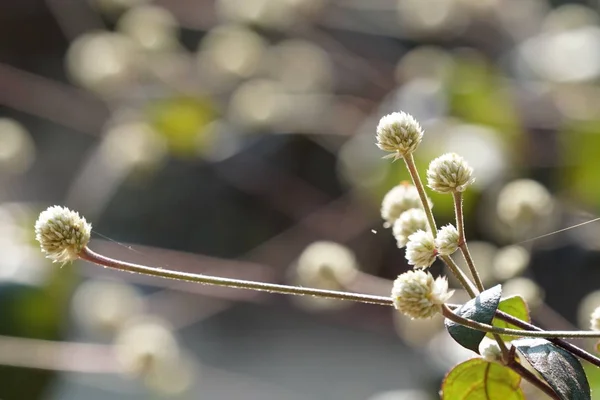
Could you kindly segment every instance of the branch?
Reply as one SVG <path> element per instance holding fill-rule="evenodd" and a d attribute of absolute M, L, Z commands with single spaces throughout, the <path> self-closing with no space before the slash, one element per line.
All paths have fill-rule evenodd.
<path fill-rule="evenodd" d="M 393 306 L 393 300 L 389 297 L 353 293 L 347 292 L 298 287 L 276 284 L 251 281 L 228 278 L 217 277 L 206 275 L 181 272 L 151 267 L 117 260 L 95 253 L 86 246 L 78 256 L 82 259 L 109 268 L 126 272 L 143 274 L 157 277 L 184 281 L 203 284 L 254 290 L 280 294 L 305 295 L 331 299 L 344 300 L 387 306 Z"/>

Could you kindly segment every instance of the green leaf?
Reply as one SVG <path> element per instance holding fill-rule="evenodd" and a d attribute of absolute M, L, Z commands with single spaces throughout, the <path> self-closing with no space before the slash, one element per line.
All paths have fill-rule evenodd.
<path fill-rule="evenodd" d="M 479 358 L 475 358 L 455 366 L 446 376 L 442 384 L 442 400 L 521 400 L 525 398 L 519 386 L 521 379 L 519 375 L 508 368 L 496 363 L 491 363 Z"/>
<path fill-rule="evenodd" d="M 525 301 L 521 296 L 511 296 L 500 301 L 498 309 L 516 318 L 526 322 L 530 322 L 529 310 Z M 492 322 L 493 326 L 501 328 L 523 329 L 519 327 L 502 320 L 498 318 L 494 318 Z M 519 336 L 505 335 L 500 335 L 504 341 L 511 341 L 517 339 Z M 488 332 L 487 337 L 493 338 L 492 334 Z"/>
<path fill-rule="evenodd" d="M 578 359 L 566 350 L 556 346 L 544 339 L 534 339 L 529 338 L 512 341 L 512 343 L 537 372 L 538 372 L 563 400 L 591 400 L 591 393 L 589 384 L 583 368 Z"/>
<path fill-rule="evenodd" d="M 467 319 L 486 324 L 491 324 L 500 301 L 501 293 L 501 285 L 499 285 L 480 293 L 478 296 L 470 300 L 462 306 L 455 310 L 454 313 Z M 479 345 L 486 333 L 460 325 L 446 319 L 445 325 L 450 335 L 458 344 L 479 354 Z"/>

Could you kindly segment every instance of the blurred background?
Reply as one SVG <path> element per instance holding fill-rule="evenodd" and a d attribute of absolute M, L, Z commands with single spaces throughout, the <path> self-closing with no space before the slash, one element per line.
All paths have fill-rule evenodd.
<path fill-rule="evenodd" d="M 430 160 L 446 151 L 460 152 L 474 168 L 477 181 L 465 196 L 467 238 L 487 286 L 503 282 L 505 295 L 518 293 L 528 300 L 533 321 L 555 329 L 588 328 L 589 312 L 600 302 L 600 225 L 594 223 L 542 238 L 536 237 L 596 218 L 600 205 L 600 19 L 598 1 L 494 0 L 6 0 L 0 2 L 0 399 L 5 399 L 246 399 L 409 400 L 435 399 L 443 375 L 455 364 L 471 356 L 449 340 L 441 320 L 409 321 L 384 307 L 199 286 L 116 273 L 80 262 L 60 268 L 45 261 L 33 238 L 33 224 L 39 212 L 54 203 L 80 211 L 94 226 L 92 249 L 116 258 L 158 267 L 230 277 L 388 295 L 392 279 L 409 268 L 379 213 L 383 195 L 408 177 L 402 162 L 390 163 L 374 145 L 375 128 L 381 115 L 401 110 L 413 113 L 427 131 L 416 157 L 422 174 Z M 432 195 L 438 226 L 453 220 L 451 198 Z M 598 371 L 589 370 L 593 388 L 598 386 Z M 464 301 L 460 291 L 452 301 Z"/>

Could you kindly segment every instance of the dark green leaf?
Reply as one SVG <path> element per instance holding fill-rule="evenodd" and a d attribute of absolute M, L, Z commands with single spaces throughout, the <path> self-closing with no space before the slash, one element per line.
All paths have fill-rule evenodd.
<path fill-rule="evenodd" d="M 521 296 L 511 296 L 500 301 L 498 309 L 516 318 L 526 322 L 530 322 L 529 310 L 525 301 Z M 522 329 L 518 327 L 502 320 L 498 318 L 494 318 L 491 325 L 501 328 Z M 511 341 L 517 339 L 517 336 L 505 335 L 500 335 L 504 341 Z M 488 333 L 487 336 L 493 338 L 492 334 Z"/>
<path fill-rule="evenodd" d="M 512 341 L 512 343 L 539 374 L 541 375 L 563 400 L 591 400 L 591 391 L 583 368 L 578 359 L 566 350 L 556 346 L 544 339 L 536 339 L 529 338 Z"/>
<path fill-rule="evenodd" d="M 467 319 L 486 324 L 491 323 L 498 307 L 501 295 L 501 286 L 499 285 L 480 293 L 478 296 L 472 299 L 454 311 L 457 314 Z M 445 324 L 449 333 L 458 344 L 479 354 L 479 345 L 485 336 L 485 332 L 480 331 L 462 326 L 446 319 Z"/>
<path fill-rule="evenodd" d="M 442 387 L 442 400 L 472 400 L 476 399 L 495 400 L 523 400 L 524 396 L 519 386 L 521 379 L 519 375 L 508 368 L 496 363 L 491 363 L 479 358 L 474 358 L 456 366 L 448 373 L 443 382 Z"/>

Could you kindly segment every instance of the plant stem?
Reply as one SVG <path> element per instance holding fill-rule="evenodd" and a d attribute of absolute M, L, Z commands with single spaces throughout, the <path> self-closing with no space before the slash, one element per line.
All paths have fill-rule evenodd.
<path fill-rule="evenodd" d="M 437 233 L 437 229 L 434 217 L 425 192 L 424 187 L 421 180 L 413 158 L 412 154 L 408 154 L 403 157 L 408 170 L 414 185 L 418 191 L 424 211 L 427 217 L 429 227 L 434 238 L 436 237 Z"/>
<path fill-rule="evenodd" d="M 476 268 L 468 248 L 464 228 L 462 192 L 454 192 L 453 196 L 457 227 L 459 234 L 459 247 L 467 264 L 474 281 L 479 291 L 483 291 L 484 287 L 480 276 Z"/>
<path fill-rule="evenodd" d="M 456 314 L 444 303 L 441 307 L 443 316 L 456 323 L 472 329 L 488 333 L 492 333 L 503 334 L 522 337 L 547 338 L 600 338 L 600 331 L 530 331 L 496 327 L 467 319 Z"/>
<path fill-rule="evenodd" d="M 581 358 L 598 367 L 600 367 L 600 358 L 599 358 L 575 345 L 559 338 L 548 338 L 549 341 Z M 526 330 L 537 331 L 543 331 L 542 329 L 534 325 L 521 320 L 511 315 L 499 310 L 496 310 L 496 317 L 511 324 Z"/>
<path fill-rule="evenodd" d="M 440 256 L 440 257 L 448 267 L 450 270 L 459 281 L 463 287 L 468 293 L 471 298 L 476 297 L 478 293 L 477 289 L 474 287 L 471 281 L 459 267 L 455 263 L 450 256 Z"/>
<path fill-rule="evenodd" d="M 79 255 L 81 259 L 109 268 L 126 272 L 143 274 L 163 278 L 179 280 L 188 282 L 253 290 L 282 294 L 303 295 L 340 300 L 345 300 L 387 306 L 393 306 L 393 301 L 391 297 L 387 297 L 364 294 L 299 287 L 219 277 L 181 272 L 151 267 L 122 261 L 114 259 L 95 253 L 86 246 Z"/>

